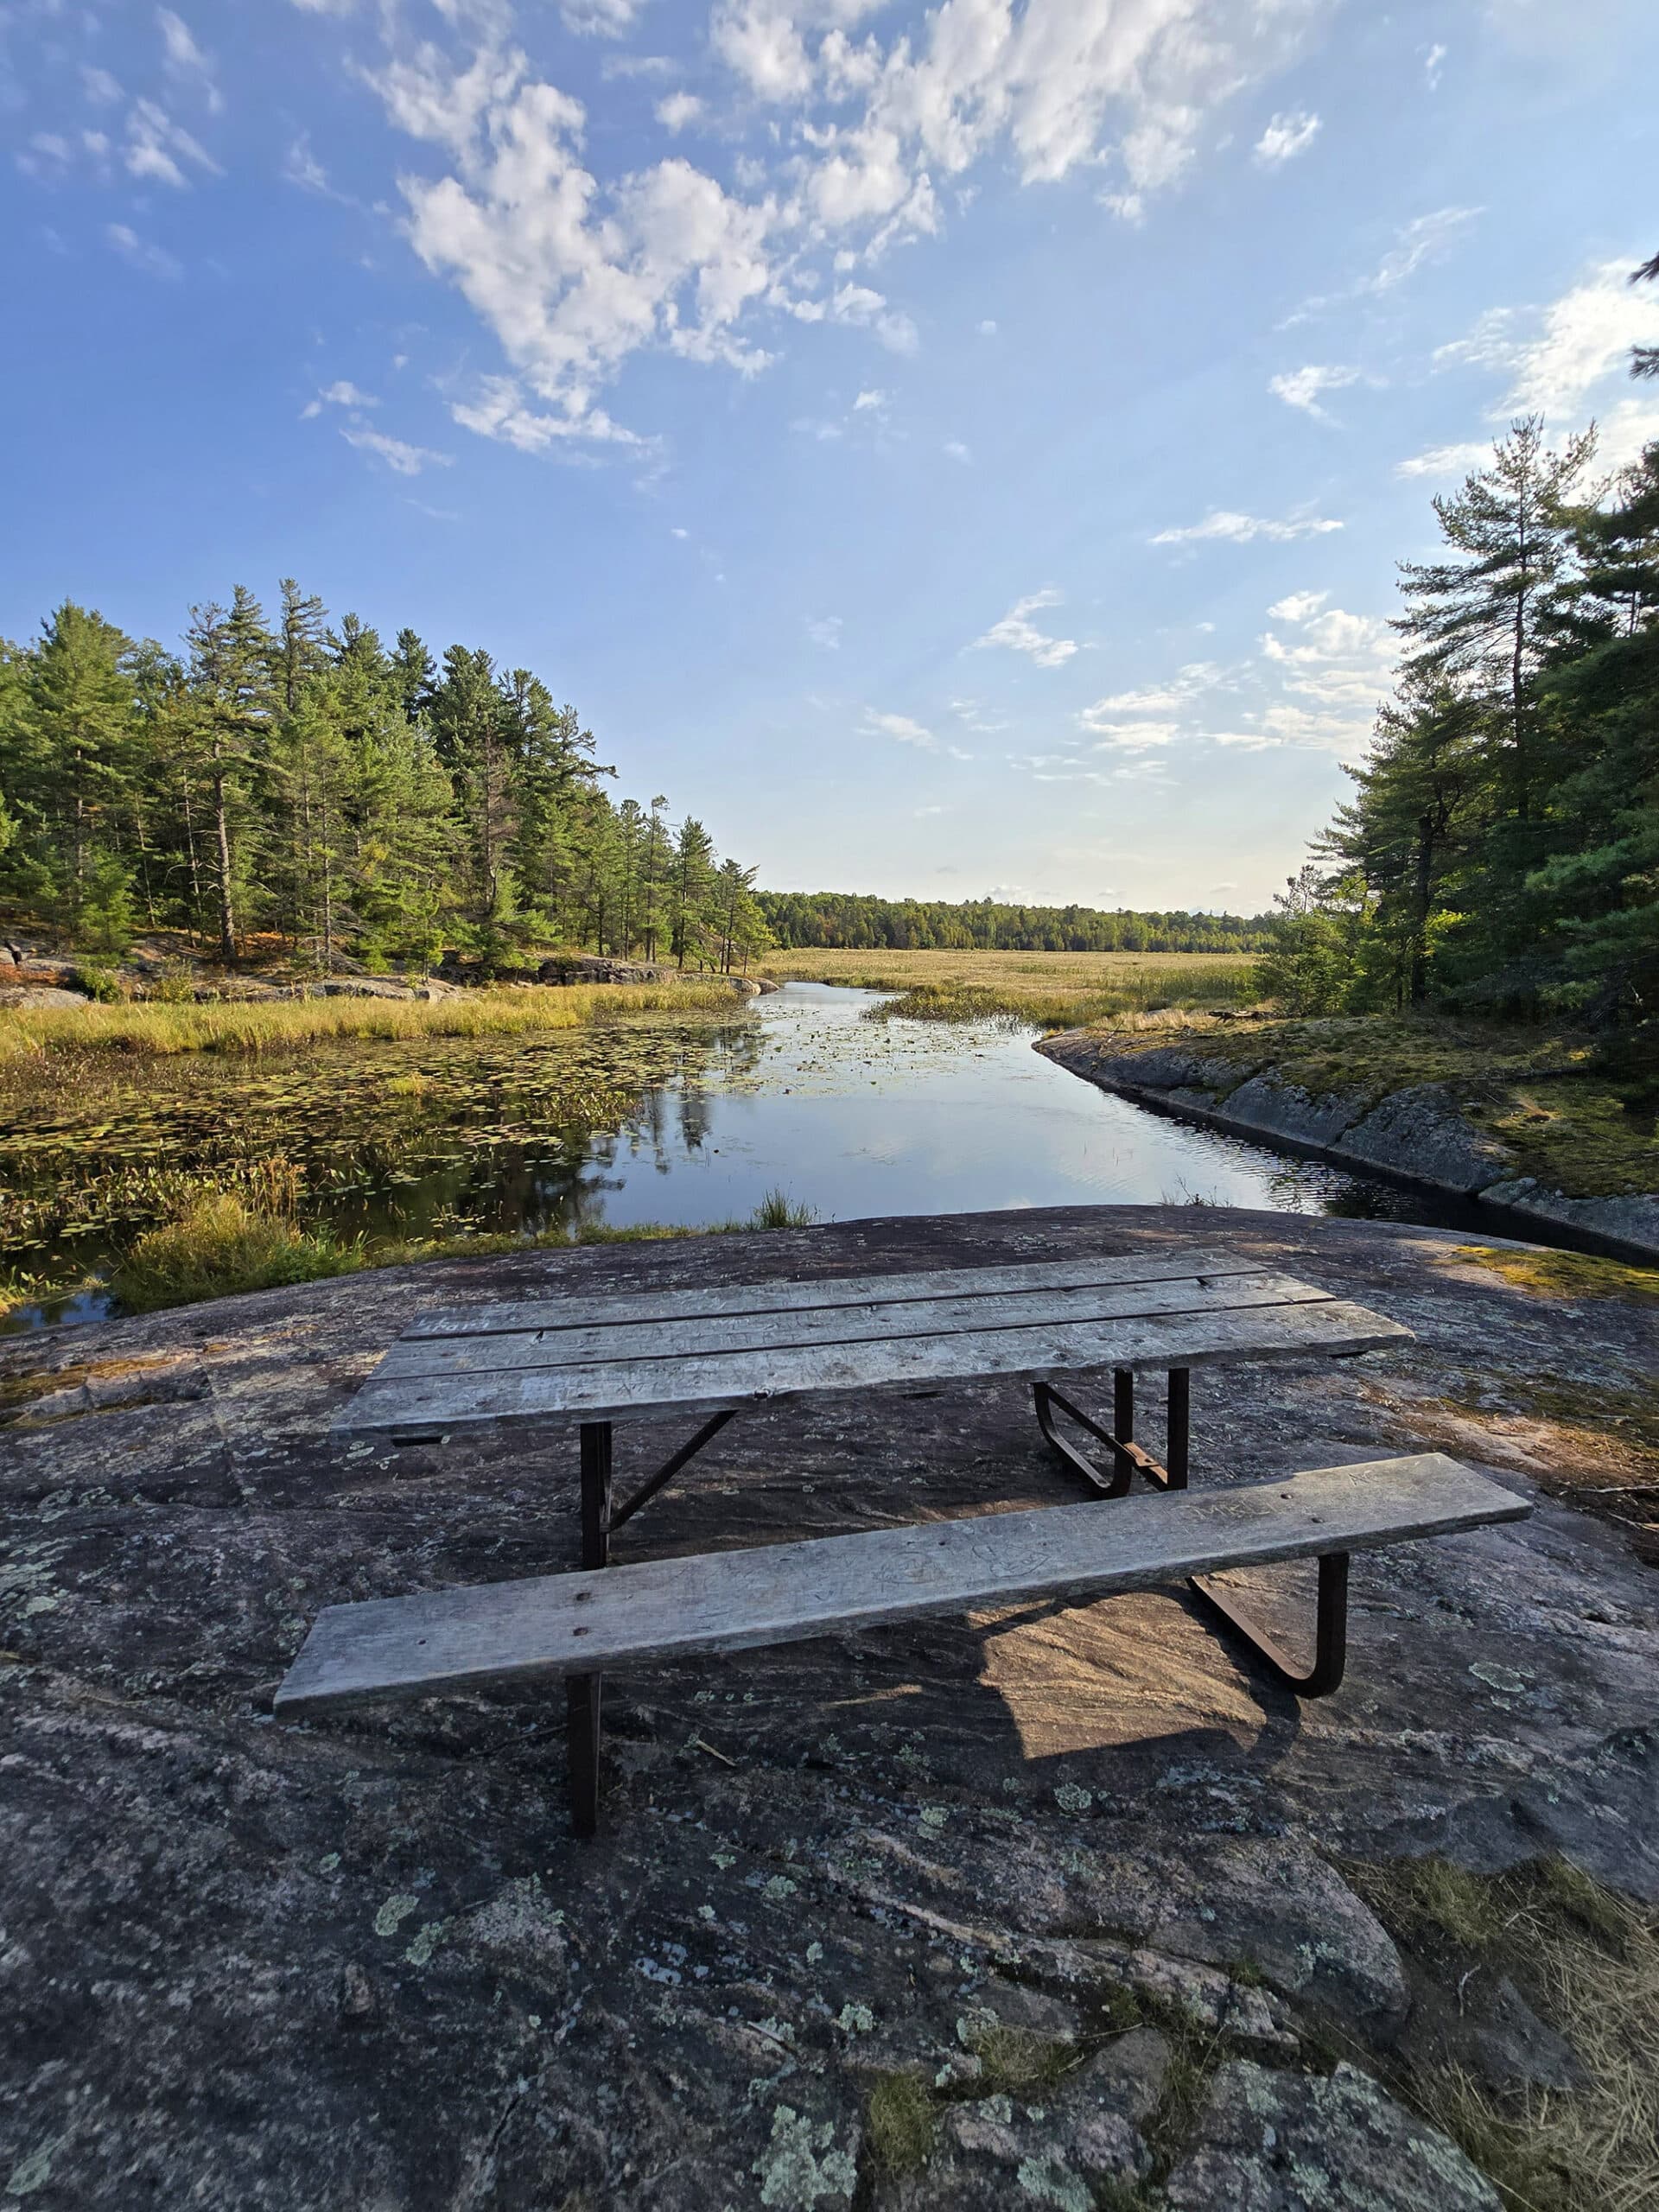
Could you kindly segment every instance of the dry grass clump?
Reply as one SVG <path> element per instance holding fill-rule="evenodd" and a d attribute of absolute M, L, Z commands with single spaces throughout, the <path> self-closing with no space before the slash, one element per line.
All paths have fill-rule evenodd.
<path fill-rule="evenodd" d="M 898 2177 L 919 2171 L 926 2164 L 933 2147 L 938 2109 L 922 2074 L 911 2070 L 888 2072 L 879 2077 L 870 2094 L 867 2111 L 867 2134 L 874 2164 L 884 2175 Z"/>
<path fill-rule="evenodd" d="M 1535 2087 L 1500 2094 L 1456 2066 L 1419 2070 L 1403 2085 L 1421 2110 L 1454 2138 L 1497 2186 L 1511 2212 L 1654 2212 L 1659 2206 L 1659 1921 L 1557 1858 L 1491 1878 L 1431 1859 L 1347 1872 L 1386 1922 L 1415 1948 L 1446 1942 L 1472 1961 L 1464 1980 L 1482 1970 L 1510 1974 L 1536 2009 L 1571 2044 L 1583 2068 L 1583 2085 L 1566 2092 Z"/>
<path fill-rule="evenodd" d="M 470 1037 L 575 1028 L 619 1014 L 660 1011 L 733 1010 L 735 1003 L 730 986 L 715 979 L 664 985 L 529 986 L 481 989 L 442 1001 L 332 998 L 198 1004 L 126 1003 L 67 1007 L 0 1009 L 0 1061 L 96 1049 L 156 1057 L 194 1052 L 258 1053 L 335 1040 Z"/>

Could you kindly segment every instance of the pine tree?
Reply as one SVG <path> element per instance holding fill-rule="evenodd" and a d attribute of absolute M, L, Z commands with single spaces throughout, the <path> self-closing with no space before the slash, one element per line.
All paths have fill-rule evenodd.
<path fill-rule="evenodd" d="M 1568 495 L 1594 454 L 1594 429 L 1569 439 L 1559 454 L 1544 446 L 1541 417 L 1520 419 L 1495 449 L 1491 467 L 1471 474 L 1459 493 L 1433 501 L 1441 531 L 1457 559 L 1401 565 L 1402 588 L 1412 606 L 1397 626 L 1408 640 L 1410 665 L 1421 680 L 1455 682 L 1488 696 L 1502 715 L 1514 810 L 1522 822 L 1529 818 L 1533 798 L 1531 683 L 1541 664 L 1548 621 L 1570 574 L 1573 543 Z"/>
<path fill-rule="evenodd" d="M 56 852 L 50 873 L 57 906 L 82 941 L 117 944 L 124 940 L 130 922 L 129 877 L 121 856 L 121 798 L 133 766 L 133 698 L 126 662 L 131 641 L 99 615 L 67 601 L 46 623 L 30 668 L 28 686 L 39 783 L 35 801 Z"/>

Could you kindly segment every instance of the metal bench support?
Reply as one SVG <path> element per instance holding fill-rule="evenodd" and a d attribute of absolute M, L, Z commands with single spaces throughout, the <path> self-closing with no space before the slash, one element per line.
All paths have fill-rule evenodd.
<path fill-rule="evenodd" d="M 1133 1370 L 1115 1370 L 1113 1427 L 1108 1432 L 1048 1383 L 1033 1384 L 1037 1418 L 1041 1432 L 1058 1457 L 1103 1498 L 1128 1495 L 1136 1472 L 1157 1488 L 1182 1491 L 1187 1487 L 1190 1439 L 1190 1370 L 1168 1370 L 1166 1459 L 1162 1465 L 1135 1441 L 1135 1380 Z M 1213 1577 L 1189 1577 L 1189 1587 L 1222 1628 L 1243 1643 L 1280 1682 L 1304 1699 L 1326 1695 L 1338 1688 L 1344 1677 L 1346 1653 L 1349 1554 L 1328 1554 L 1319 1558 L 1313 1656 L 1310 1666 L 1299 1667 Z M 1098 1440 L 1112 1454 L 1112 1471 L 1108 1477 L 1056 1430 L 1052 1417 L 1056 1408 Z"/>
<path fill-rule="evenodd" d="M 610 1536 L 673 1478 L 734 1416 L 735 1408 L 716 1413 L 620 1507 L 614 1504 L 613 1480 L 613 1425 L 608 1422 L 583 1423 L 580 1427 L 581 1521 L 581 1569 L 592 1570 L 609 1565 Z M 602 1676 L 568 1678 L 568 1760 L 574 1833 L 588 1838 L 596 1834 L 602 1747 Z"/>

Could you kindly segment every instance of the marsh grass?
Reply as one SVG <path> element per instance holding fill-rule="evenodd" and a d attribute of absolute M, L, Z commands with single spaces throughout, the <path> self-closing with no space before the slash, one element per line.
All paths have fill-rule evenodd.
<path fill-rule="evenodd" d="M 535 1234 L 477 1234 L 377 1242 L 340 1236 L 325 1224 L 304 1224 L 296 1217 L 293 1183 L 272 1173 L 263 1204 L 245 1189 L 197 1189 L 168 1219 L 144 1231 L 130 1243 L 103 1285 L 92 1281 L 81 1287 L 107 1287 L 125 1313 L 143 1313 L 373 1268 L 448 1259 L 479 1259 L 599 1244 L 658 1241 L 810 1225 L 817 1215 L 779 1189 L 769 1192 L 751 1216 L 698 1225 L 588 1224 Z M 29 1302 L 13 1292 L 12 1304 Z"/>
<path fill-rule="evenodd" d="M 1414 2069 L 1401 2085 L 1423 2114 L 1450 2133 L 1497 2186 L 1510 2212 L 1652 2212 L 1659 2204 L 1659 1925 L 1653 1916 L 1602 1886 L 1563 1859 L 1553 1859 L 1487 1878 L 1433 1859 L 1344 1869 L 1396 1937 L 1418 1952 L 1449 1945 L 1459 1980 L 1479 1973 L 1510 1975 L 1538 2012 L 1570 2043 L 1583 2069 L 1582 2085 L 1567 2092 L 1532 2087 L 1501 2094 L 1456 2066 Z"/>
<path fill-rule="evenodd" d="M 153 1056 L 213 1052 L 257 1055 L 334 1041 L 480 1037 L 573 1029 L 631 1014 L 737 1009 L 730 985 L 706 979 L 668 985 L 528 986 L 481 989 L 440 1001 L 332 998 L 198 1004 L 120 1003 L 71 1007 L 0 1009 L 0 1062 L 92 1051 Z"/>
<path fill-rule="evenodd" d="M 851 952 L 793 951 L 769 956 L 764 969 L 774 978 L 816 982 L 899 994 L 871 1015 L 959 1022 L 999 1019 L 1045 1029 L 1094 1025 L 1123 1014 L 1178 1007 L 1235 1007 L 1250 1003 L 1255 995 L 1254 957 L 1242 955 L 1147 955 L 875 950 Z"/>

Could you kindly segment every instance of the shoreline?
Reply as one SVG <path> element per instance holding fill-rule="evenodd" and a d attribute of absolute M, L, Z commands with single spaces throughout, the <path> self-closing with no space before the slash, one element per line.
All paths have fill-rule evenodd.
<path fill-rule="evenodd" d="M 1033 1039 L 1033 1049 L 1098 1087 L 1154 1113 L 1244 1138 L 1294 1156 L 1315 1158 L 1395 1184 L 1465 1198 L 1490 1216 L 1494 1232 L 1535 1242 L 1537 1231 L 1592 1255 L 1642 1264 L 1659 1264 L 1659 1194 L 1574 1198 L 1520 1173 L 1512 1155 L 1460 1113 L 1443 1084 L 1402 1084 L 1376 1101 L 1335 1093 L 1313 1095 L 1271 1070 L 1241 1071 L 1193 1043 L 1177 1046 L 1150 1042 L 1141 1050 L 1127 1049 L 1109 1034 L 1074 1028 Z"/>

